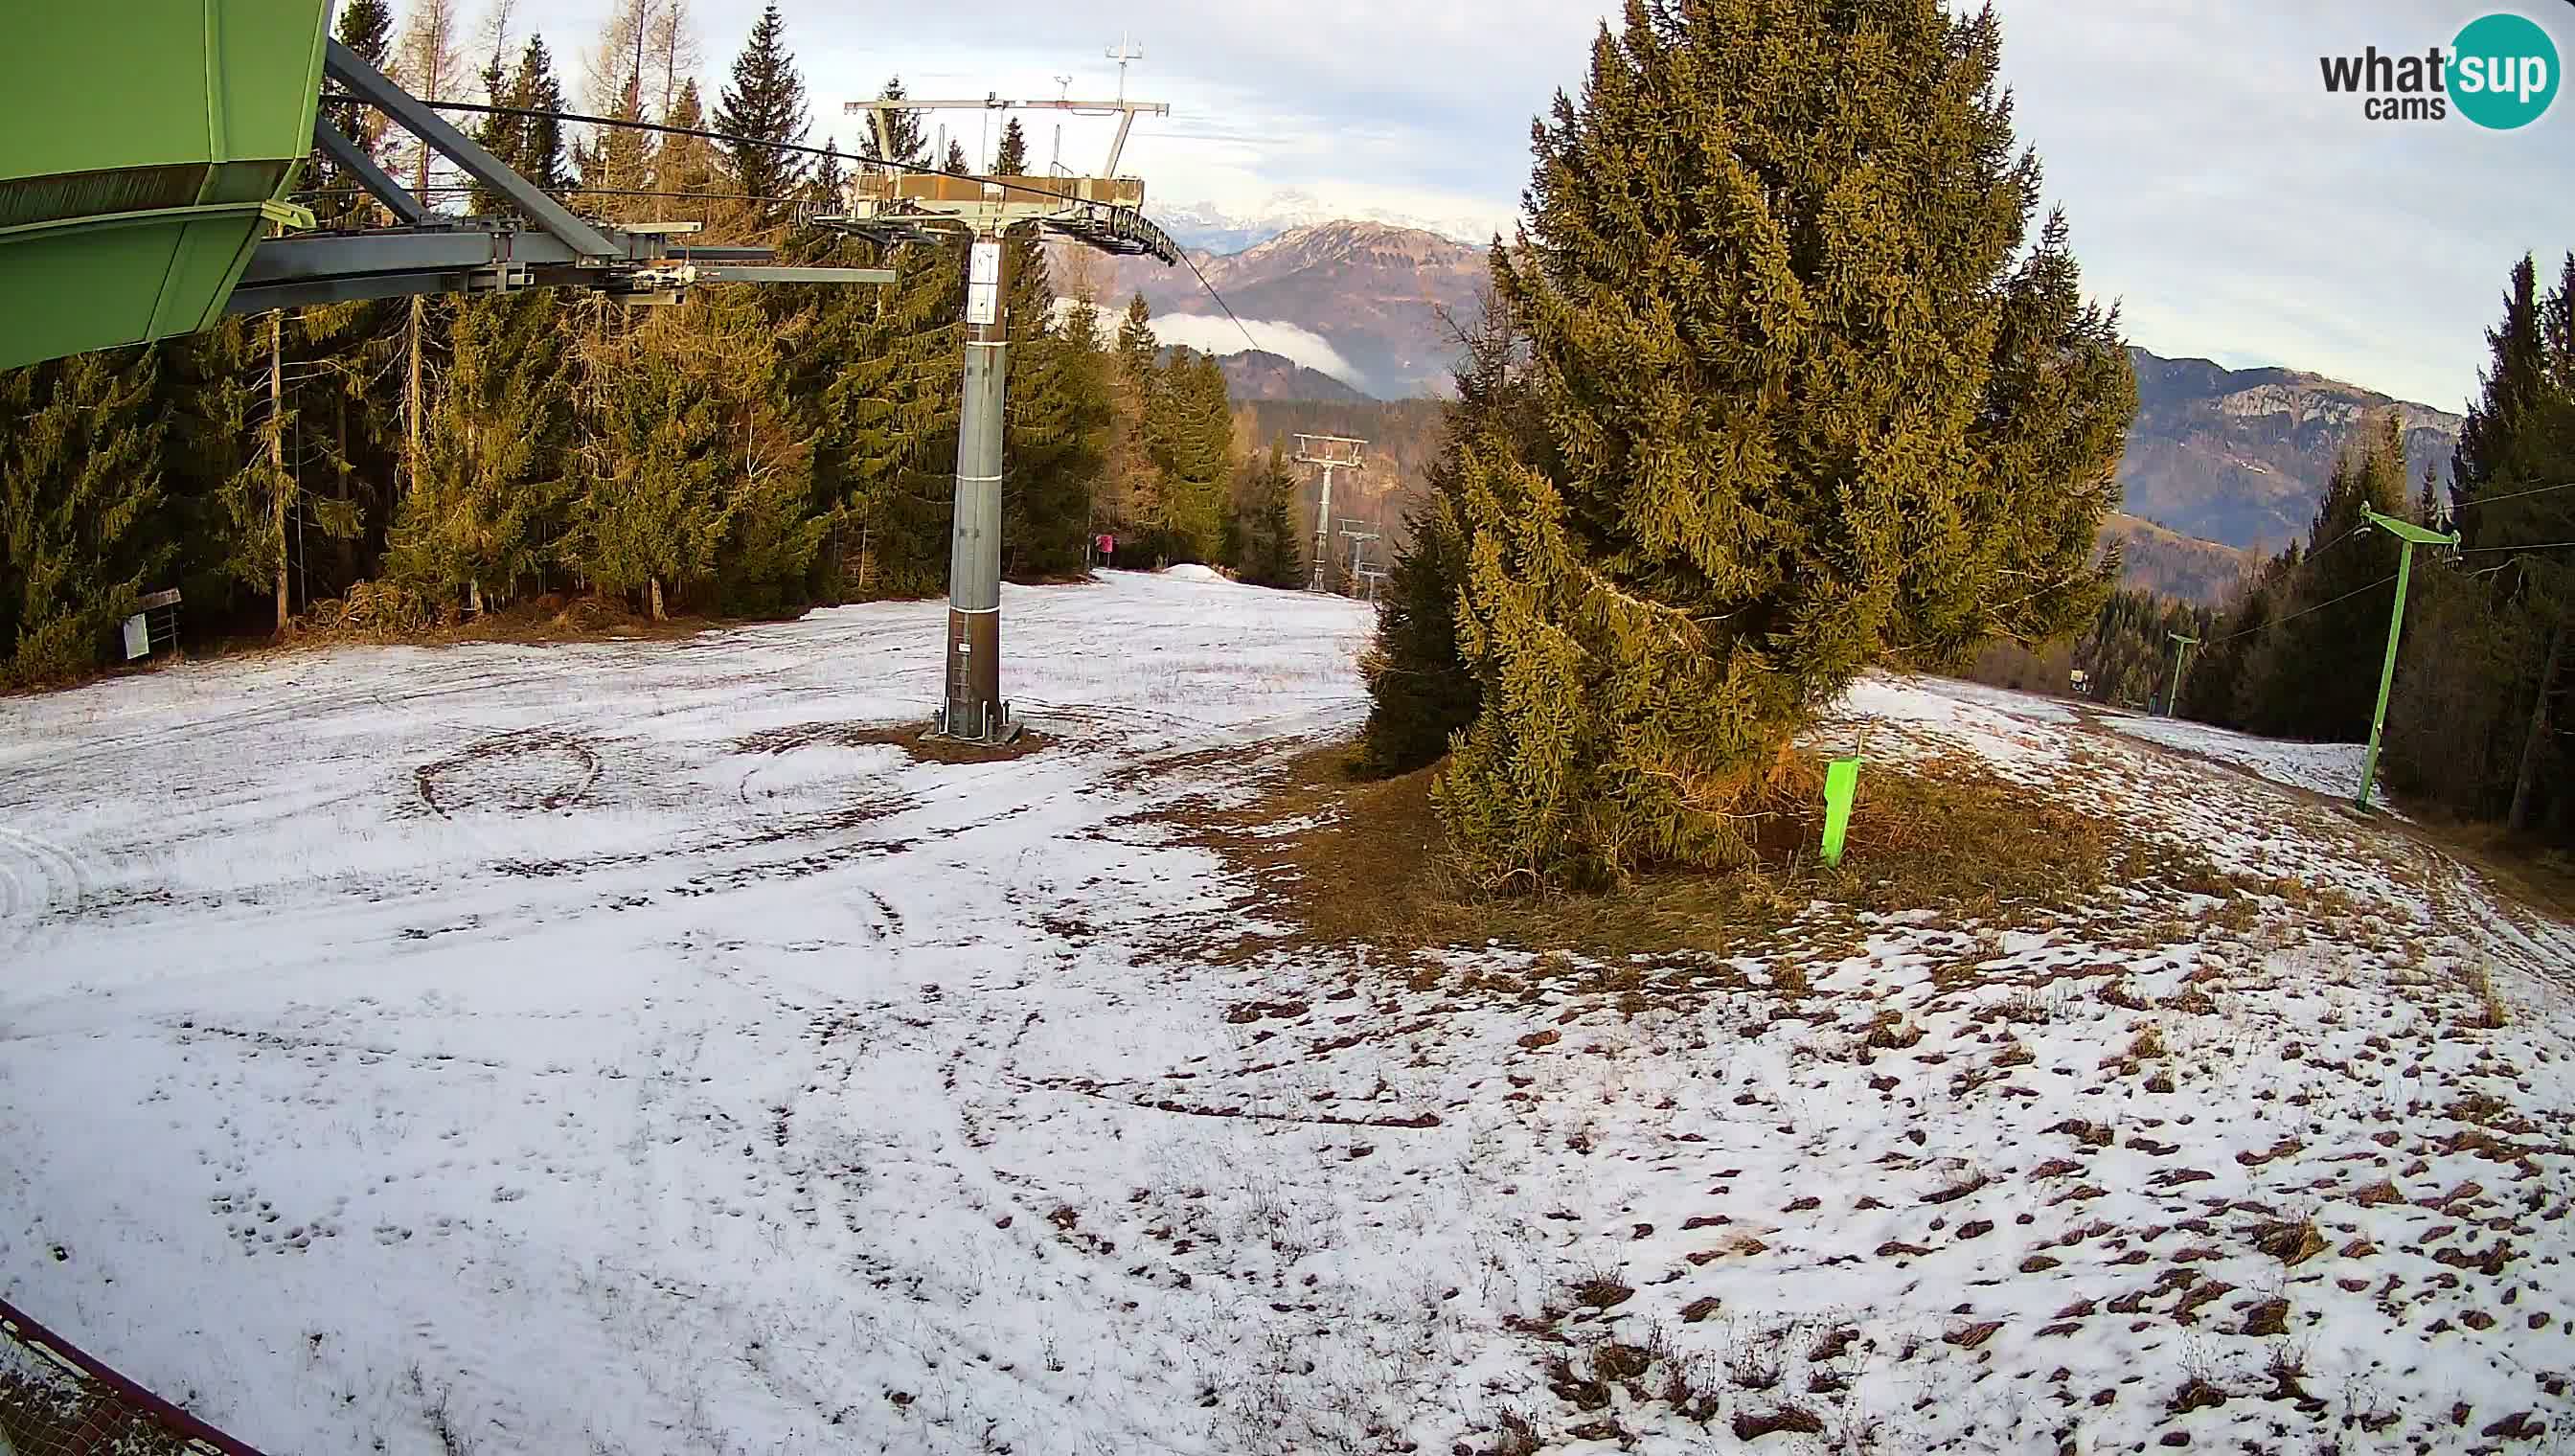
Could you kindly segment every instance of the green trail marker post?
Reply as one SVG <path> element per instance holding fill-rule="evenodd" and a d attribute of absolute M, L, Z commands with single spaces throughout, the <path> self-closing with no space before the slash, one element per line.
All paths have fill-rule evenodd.
<path fill-rule="evenodd" d="M 2363 507 L 2368 522 L 2401 538 L 2400 561 L 2379 689 L 2362 773 L 2354 801 L 2355 809 L 2367 813 L 2378 760 L 2385 717 L 2390 696 L 2410 578 L 2411 555 L 2416 544 L 2456 547 L 2460 539 L 2457 532 L 2437 533 Z"/>
<path fill-rule="evenodd" d="M 2188 647 L 2199 643 L 2197 638 L 2175 633 L 2167 633 L 2175 647 L 2175 665 L 2169 691 L 2166 697 L 2164 717 L 2177 718 L 2178 697 L 2183 678 Z"/>
<path fill-rule="evenodd" d="M 1856 755 L 1830 761 L 1825 784 L 1826 816 L 1822 834 L 1821 857 L 1825 865 L 1837 867 L 1842 858 L 1847 827 L 1855 796 L 1857 776 L 1862 759 Z"/>

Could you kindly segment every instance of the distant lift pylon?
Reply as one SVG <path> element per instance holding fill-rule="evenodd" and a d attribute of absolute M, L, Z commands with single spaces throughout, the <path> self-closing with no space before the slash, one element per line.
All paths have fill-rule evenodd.
<path fill-rule="evenodd" d="M 1309 591 L 1325 591 L 1329 582 L 1331 503 L 1333 475 L 1336 470 L 1362 468 L 1367 441 L 1344 437 L 1298 434 L 1296 462 L 1318 466 L 1321 470 Z"/>

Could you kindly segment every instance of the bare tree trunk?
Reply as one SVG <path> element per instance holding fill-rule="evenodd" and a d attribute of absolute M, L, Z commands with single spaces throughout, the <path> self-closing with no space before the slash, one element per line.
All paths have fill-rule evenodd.
<path fill-rule="evenodd" d="M 274 506 L 274 526 L 278 556 L 275 585 L 276 630 L 281 637 L 288 631 L 291 615 L 287 531 L 290 501 L 284 454 L 285 442 L 282 397 L 282 310 L 271 312 L 271 355 L 269 375 L 270 411 L 270 457 Z"/>
<path fill-rule="evenodd" d="M 2549 647 L 2539 681 L 2539 688 L 2520 759 L 2514 793 L 2507 819 L 2507 830 L 2520 833 L 2529 827 L 2540 751 L 2549 734 L 2549 700 L 2559 669 L 2567 628 L 2562 620 L 2552 629 Z"/>
<path fill-rule="evenodd" d="M 456 49 L 458 21 L 456 0 L 418 0 L 396 51 L 396 73 L 421 98 L 435 100 L 445 99 L 459 61 Z M 407 332 L 408 362 L 405 403 L 406 423 L 405 480 L 415 486 L 420 448 L 425 332 L 425 303 L 416 296 L 410 302 Z M 414 194 L 429 204 L 433 157 L 427 145 L 415 138 Z"/>
<path fill-rule="evenodd" d="M 337 446 L 335 470 L 338 480 L 338 497 L 344 505 L 351 500 L 353 493 L 352 471 L 348 451 L 348 410 L 345 390 L 334 390 L 334 417 Z M 334 588 L 335 594 L 344 592 L 354 579 L 356 568 L 356 541 L 344 536 L 337 543 L 338 578 Z"/>

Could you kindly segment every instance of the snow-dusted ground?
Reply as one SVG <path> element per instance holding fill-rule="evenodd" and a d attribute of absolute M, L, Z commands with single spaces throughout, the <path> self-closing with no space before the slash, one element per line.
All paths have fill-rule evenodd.
<path fill-rule="evenodd" d="M 1963 748 L 2050 796 L 2112 803 L 2142 835 L 2208 861 L 2204 896 L 2122 895 L 2000 924 L 1811 917 L 1807 950 L 1606 970 L 1497 949 L 1406 956 L 1280 939 L 1280 908 L 1177 818 L 1244 798 L 1293 743 L 1355 725 L 1364 611 L 1326 598 L 1122 575 L 1005 599 L 1009 690 L 1055 745 L 1012 762 L 921 764 L 860 730 L 923 716 L 939 670 L 938 606 L 867 607 L 666 644 L 338 651 L 203 665 L 0 706 L 0 1293 L 100 1356 L 266 1450 L 504 1452 L 1165 1452 L 1496 1449 L 1525 1423 L 1551 1449 L 1694 1451 L 1778 1424 L 1758 1449 L 2124 1451 L 2180 1433 L 2231 1450 L 2539 1449 L 2568 1430 L 2575 1351 L 2567 928 L 2500 904 L 2448 859 L 2299 797 L 2088 729 L 2053 704 L 1932 683 L 1869 682 L 1818 741 L 1863 730 L 1872 759 Z M 2489 1030 L 2474 974 L 2488 967 L 2506 1024 Z"/>
<path fill-rule="evenodd" d="M 2122 713 L 2104 715 L 2103 721 L 2117 731 L 2233 765 L 2273 781 L 2348 799 L 2356 792 L 2365 755 L 2365 744 L 2310 742 L 2261 738 L 2186 720 Z"/>

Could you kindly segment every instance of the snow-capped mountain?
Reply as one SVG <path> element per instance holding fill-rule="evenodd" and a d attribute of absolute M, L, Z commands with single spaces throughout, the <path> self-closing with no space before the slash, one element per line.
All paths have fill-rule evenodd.
<path fill-rule="evenodd" d="M 1185 247 L 1222 255 L 1240 252 L 1293 230 L 1341 220 L 1372 222 L 1399 229 L 1428 232 L 1456 242 L 1479 246 L 1489 241 L 1501 219 L 1501 214 L 1435 216 L 1345 204 L 1331 204 L 1307 192 L 1282 189 L 1254 207 L 1229 208 L 1207 201 L 1172 206 L 1150 205 L 1147 213 Z"/>

